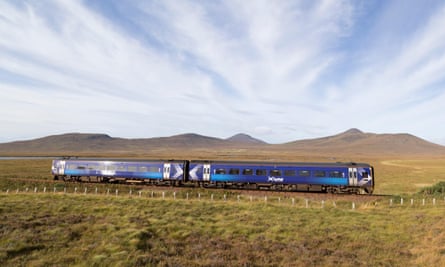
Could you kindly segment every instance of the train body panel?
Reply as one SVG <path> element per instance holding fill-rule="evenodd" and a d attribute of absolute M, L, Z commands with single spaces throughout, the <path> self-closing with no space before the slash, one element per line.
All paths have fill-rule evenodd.
<path fill-rule="evenodd" d="M 99 177 L 115 178 L 138 179 L 171 180 L 184 180 L 184 169 L 186 165 L 184 161 L 129 161 L 107 160 L 89 160 L 67 159 L 65 160 L 54 160 L 53 163 L 52 172 L 54 176 L 67 177 L 88 177 L 92 176 Z"/>
<path fill-rule="evenodd" d="M 249 162 L 192 162 L 190 164 L 189 179 L 195 181 L 213 183 L 238 183 L 268 185 L 306 185 L 310 186 L 317 185 L 325 188 L 329 187 L 354 188 L 358 189 L 362 188 L 372 192 L 374 186 L 374 182 L 372 176 L 373 172 L 371 166 L 367 164 L 343 163 L 271 163 L 263 162 L 259 163 Z M 207 174 L 207 179 L 204 178 Z"/>
<path fill-rule="evenodd" d="M 165 181 L 177 184 L 188 183 L 193 185 L 210 186 L 226 186 L 236 185 L 236 188 L 267 188 L 279 190 L 309 190 L 333 192 L 366 193 L 371 194 L 374 188 L 374 172 L 373 167 L 365 163 L 282 163 L 260 162 L 197 161 L 161 160 L 131 160 L 79 159 L 61 159 L 53 161 L 52 173 L 56 179 L 60 178 L 64 179 L 74 177 L 78 180 L 82 177 L 99 177 L 101 181 L 113 181 L 117 179 L 132 180 Z"/>

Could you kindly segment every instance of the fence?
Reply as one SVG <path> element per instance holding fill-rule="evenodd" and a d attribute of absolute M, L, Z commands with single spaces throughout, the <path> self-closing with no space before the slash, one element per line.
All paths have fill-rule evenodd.
<path fill-rule="evenodd" d="M 117 189 L 79 187 L 69 188 L 65 187 L 61 189 L 57 187 L 36 187 L 32 187 L 0 190 L 0 194 L 6 195 L 13 194 L 51 194 L 58 195 L 63 194 L 84 196 L 88 195 L 91 196 L 126 197 L 171 200 L 202 201 L 215 201 L 224 202 L 278 204 L 283 205 L 294 206 L 302 208 L 340 208 L 353 210 L 358 209 L 378 207 L 387 207 L 391 208 L 402 207 L 426 207 L 445 206 L 445 197 L 435 198 L 394 198 L 383 197 L 375 201 L 369 201 L 363 200 L 359 201 L 335 200 L 330 199 L 324 200 L 300 197 L 297 192 L 295 197 L 287 197 L 264 195 L 265 196 L 239 194 L 235 195 L 234 194 L 210 193 L 203 194 L 199 192 L 197 193 L 154 190 L 150 191 L 142 190 L 134 190 L 130 189 L 126 191 Z M 355 198 L 360 198 L 360 196 L 355 196 Z"/>

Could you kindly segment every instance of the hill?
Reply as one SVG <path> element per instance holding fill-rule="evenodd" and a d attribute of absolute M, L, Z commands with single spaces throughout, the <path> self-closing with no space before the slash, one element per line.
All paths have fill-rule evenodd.
<path fill-rule="evenodd" d="M 352 155 L 356 156 L 377 155 L 445 155 L 445 147 L 424 140 L 409 134 L 385 134 L 365 133 L 357 129 L 351 129 L 345 132 L 336 135 L 320 138 L 295 141 L 283 144 L 271 145 L 245 134 L 238 134 L 226 139 L 204 136 L 190 133 L 166 137 L 135 139 L 115 138 L 105 134 L 71 133 L 58 135 L 54 135 L 32 140 L 11 142 L 0 144 L 0 155 L 52 155 L 87 154 L 150 154 L 155 156 L 163 153 L 167 156 L 176 157 L 180 155 L 185 155 L 191 151 L 199 153 L 206 151 L 225 151 L 216 155 L 217 158 L 230 158 L 234 151 L 246 151 L 237 156 L 250 155 L 257 155 L 261 154 L 261 158 L 270 159 L 270 153 L 275 153 L 274 157 L 278 156 L 282 158 L 287 158 L 280 155 L 321 155 L 325 156 Z"/>
<path fill-rule="evenodd" d="M 166 137 L 162 137 L 139 139 L 133 139 L 115 138 L 105 134 L 75 133 L 67 133 L 69 134 L 54 135 L 32 140 L 20 141 L 0 144 L 0 155 L 57 154 L 64 154 L 91 153 L 95 154 L 108 153 L 144 153 L 155 150 L 185 150 L 205 148 L 244 147 L 250 147 L 254 145 L 265 143 L 253 138 L 235 138 L 223 139 L 199 135 L 190 133 Z M 238 137 L 247 135 L 239 134 Z"/>
<path fill-rule="evenodd" d="M 386 155 L 390 154 L 405 155 L 445 155 L 445 147 L 440 145 L 435 144 L 409 134 L 385 134 L 365 133 L 357 129 L 353 128 L 342 133 L 335 135 L 322 138 L 303 140 L 282 144 L 288 148 L 292 148 L 298 150 L 310 150 L 314 152 L 344 153 L 369 154 L 382 154 Z"/>
<path fill-rule="evenodd" d="M 240 133 L 226 139 L 227 141 L 235 143 L 246 144 L 267 144 L 267 143 L 259 139 L 254 138 L 251 136 L 246 134 Z"/>

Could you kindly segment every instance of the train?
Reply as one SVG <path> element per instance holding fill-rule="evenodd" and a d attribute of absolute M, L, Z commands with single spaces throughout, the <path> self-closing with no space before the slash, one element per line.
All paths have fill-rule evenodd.
<path fill-rule="evenodd" d="M 245 189 L 260 190 L 318 192 L 360 194 L 372 194 L 375 185 L 374 168 L 369 163 L 339 162 L 334 163 L 312 162 L 259 162 L 188 160 L 146 160 L 112 159 L 74 158 L 67 157 L 53 160 L 51 172 L 55 180 L 82 182 L 141 184 L 176 186 L 185 186 L 209 188 Z"/>

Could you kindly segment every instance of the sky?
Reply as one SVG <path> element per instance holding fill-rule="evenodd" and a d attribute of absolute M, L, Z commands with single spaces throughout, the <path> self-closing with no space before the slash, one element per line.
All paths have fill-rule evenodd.
<path fill-rule="evenodd" d="M 223 138 L 239 133 L 245 133 L 270 143 L 279 143 L 334 135 L 352 128 L 373 133 L 408 133 L 436 143 L 445 144 L 445 1 L 409 0 L 392 1 L 352 0 L 312 1 L 224 0 L 218 1 L 158 0 L 136 0 L 35 1 L 0 1 L 0 142 L 32 139 L 50 135 L 75 132 L 86 133 L 104 133 L 114 137 L 145 138 L 191 133 Z"/>

